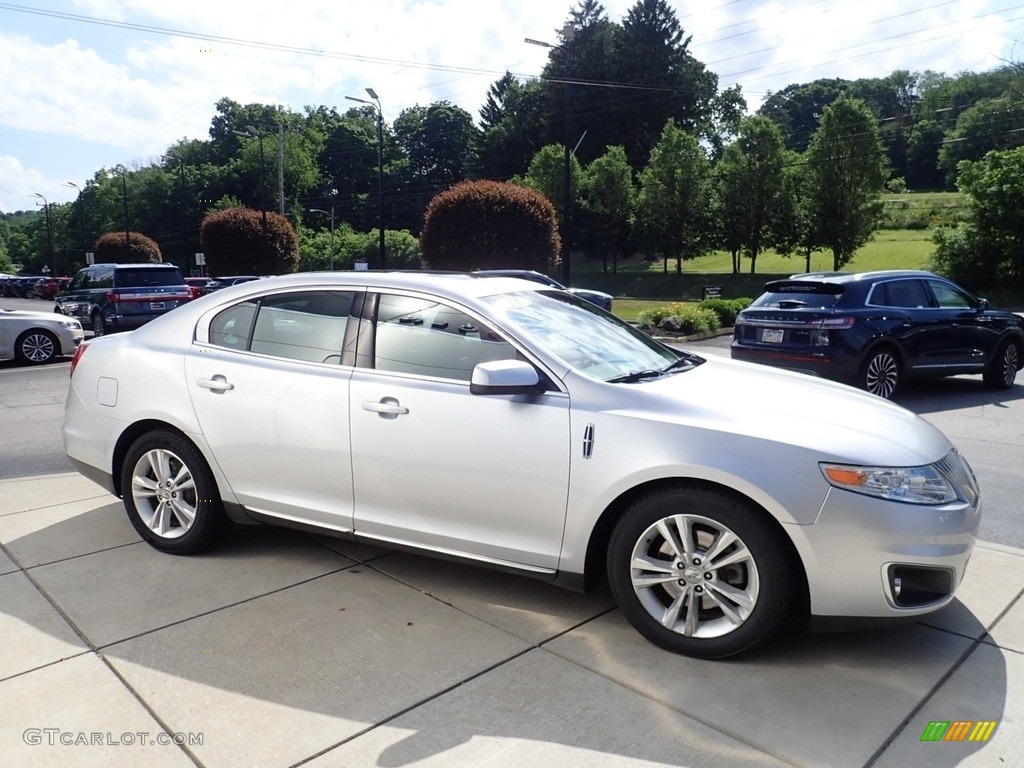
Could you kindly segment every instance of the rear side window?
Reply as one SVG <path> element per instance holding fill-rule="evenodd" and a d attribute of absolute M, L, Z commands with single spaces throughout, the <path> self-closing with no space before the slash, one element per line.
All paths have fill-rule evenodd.
<path fill-rule="evenodd" d="M 925 308 L 930 306 L 930 300 L 921 282 L 917 280 L 898 280 L 882 283 L 875 286 L 871 294 L 870 303 L 879 306 L 899 308 Z"/>
<path fill-rule="evenodd" d="M 340 364 L 342 344 L 354 297 L 354 293 L 338 292 L 309 292 L 266 297 L 260 302 L 249 351 L 308 362 Z"/>
<path fill-rule="evenodd" d="M 177 268 L 167 269 L 152 269 L 121 267 L 116 270 L 116 288 L 131 288 L 177 286 L 185 285 L 184 279 Z"/>

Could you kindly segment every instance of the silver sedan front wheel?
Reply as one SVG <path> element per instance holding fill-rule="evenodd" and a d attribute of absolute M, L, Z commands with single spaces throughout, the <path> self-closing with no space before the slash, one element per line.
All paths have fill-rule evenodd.
<path fill-rule="evenodd" d="M 219 538 L 228 524 L 213 475 L 199 451 L 181 435 L 165 429 L 143 434 L 130 448 L 122 465 L 121 488 L 129 519 L 142 538 L 159 550 L 175 554 L 189 554 L 207 547 Z"/>
<path fill-rule="evenodd" d="M 16 356 L 19 361 L 30 364 L 41 364 L 50 362 L 56 357 L 59 351 L 59 343 L 51 332 L 40 330 L 30 330 L 21 335 L 16 342 L 15 349 Z"/>
<path fill-rule="evenodd" d="M 681 484 L 650 492 L 636 500 L 620 519 L 612 533 L 608 551 L 607 568 L 610 587 L 626 619 L 646 638 L 670 651 L 703 658 L 723 658 L 748 651 L 768 641 L 787 623 L 796 604 L 797 584 L 792 549 L 764 511 L 749 502 L 714 488 Z"/>

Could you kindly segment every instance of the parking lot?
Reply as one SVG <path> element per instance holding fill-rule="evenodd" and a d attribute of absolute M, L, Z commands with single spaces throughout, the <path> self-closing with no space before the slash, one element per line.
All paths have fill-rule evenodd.
<path fill-rule="evenodd" d="M 788 638 L 755 656 L 723 663 L 676 657 L 645 642 L 621 617 L 604 588 L 583 596 L 541 582 L 318 536 L 267 528 L 236 529 L 222 548 L 196 558 L 161 555 L 139 540 L 119 501 L 72 472 L 45 472 L 0 479 L 0 630 L 5 640 L 0 657 L 0 754 L 5 765 L 398 766 L 1024 766 L 1024 552 L 1003 542 L 978 546 L 957 601 L 940 615 L 897 627 Z M 997 396 L 967 378 L 913 389 L 902 402 L 942 427 L 971 459 L 985 492 L 987 539 L 1020 536 L 1018 495 L 1024 458 L 1024 385 Z M 30 408 L 41 423 L 58 424 L 67 363 L 29 370 L 0 365 L 0 404 L 5 430 Z M 933 722 L 995 724 L 987 740 L 922 740 Z M 728 354 L 721 339 L 697 345 L 706 354 Z M 7 440 L 0 458 L 4 466 L 20 448 Z"/>

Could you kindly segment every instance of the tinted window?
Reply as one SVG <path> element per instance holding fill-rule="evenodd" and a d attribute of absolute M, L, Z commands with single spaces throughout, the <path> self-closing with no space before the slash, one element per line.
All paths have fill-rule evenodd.
<path fill-rule="evenodd" d="M 117 287 L 124 288 L 171 286 L 179 286 L 184 285 L 184 280 L 177 268 L 165 269 L 157 269 L 122 267 L 117 269 L 116 277 Z"/>
<path fill-rule="evenodd" d="M 939 307 L 946 308 L 960 308 L 964 309 L 973 308 L 974 303 L 968 295 L 948 284 L 936 281 L 929 281 L 929 285 Z"/>
<path fill-rule="evenodd" d="M 869 303 L 876 305 L 900 308 L 924 308 L 930 306 L 929 298 L 922 283 L 917 280 L 897 280 L 878 284 L 873 289 Z"/>
<path fill-rule="evenodd" d="M 778 307 L 799 308 L 803 307 L 829 309 L 835 307 L 841 297 L 842 293 L 810 291 L 794 288 L 786 290 L 765 292 L 754 301 L 751 306 L 760 307 Z"/>
<path fill-rule="evenodd" d="M 473 368 L 480 362 L 517 358 L 515 349 L 487 326 L 454 308 L 433 301 L 383 294 L 379 300 L 376 323 L 374 365 L 377 369 L 466 381 L 470 380 Z"/>
<path fill-rule="evenodd" d="M 260 303 L 249 351 L 309 362 L 340 364 L 341 360 L 341 348 L 354 297 L 354 293 L 332 292 L 304 292 L 265 297 Z"/>
<path fill-rule="evenodd" d="M 114 271 L 112 267 L 101 267 L 89 271 L 86 284 L 82 287 L 93 289 L 110 289 L 114 287 Z"/>

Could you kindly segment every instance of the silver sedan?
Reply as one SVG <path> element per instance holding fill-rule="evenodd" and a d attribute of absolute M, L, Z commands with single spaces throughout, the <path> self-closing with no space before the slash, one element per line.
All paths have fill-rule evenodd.
<path fill-rule="evenodd" d="M 71 356 L 84 339 L 84 332 L 80 322 L 53 313 L 18 310 L 0 309 L 0 359 L 14 359 L 26 364 L 41 364 L 49 362 L 60 356 Z"/>
<path fill-rule="evenodd" d="M 294 526 L 509 570 L 582 590 L 606 577 L 625 617 L 649 640 L 669 650 L 710 659 L 751 651 L 794 622 L 810 617 L 905 617 L 926 614 L 950 604 L 971 555 L 980 514 L 980 494 L 970 468 L 948 439 L 930 424 L 890 402 L 841 385 L 771 368 L 677 352 L 573 295 L 515 278 L 354 272 L 297 275 L 247 283 L 200 298 L 133 332 L 88 342 L 74 358 L 63 433 L 66 451 L 76 469 L 121 497 L 138 534 L 158 550 L 185 555 L 213 545 L 232 523 Z"/>

